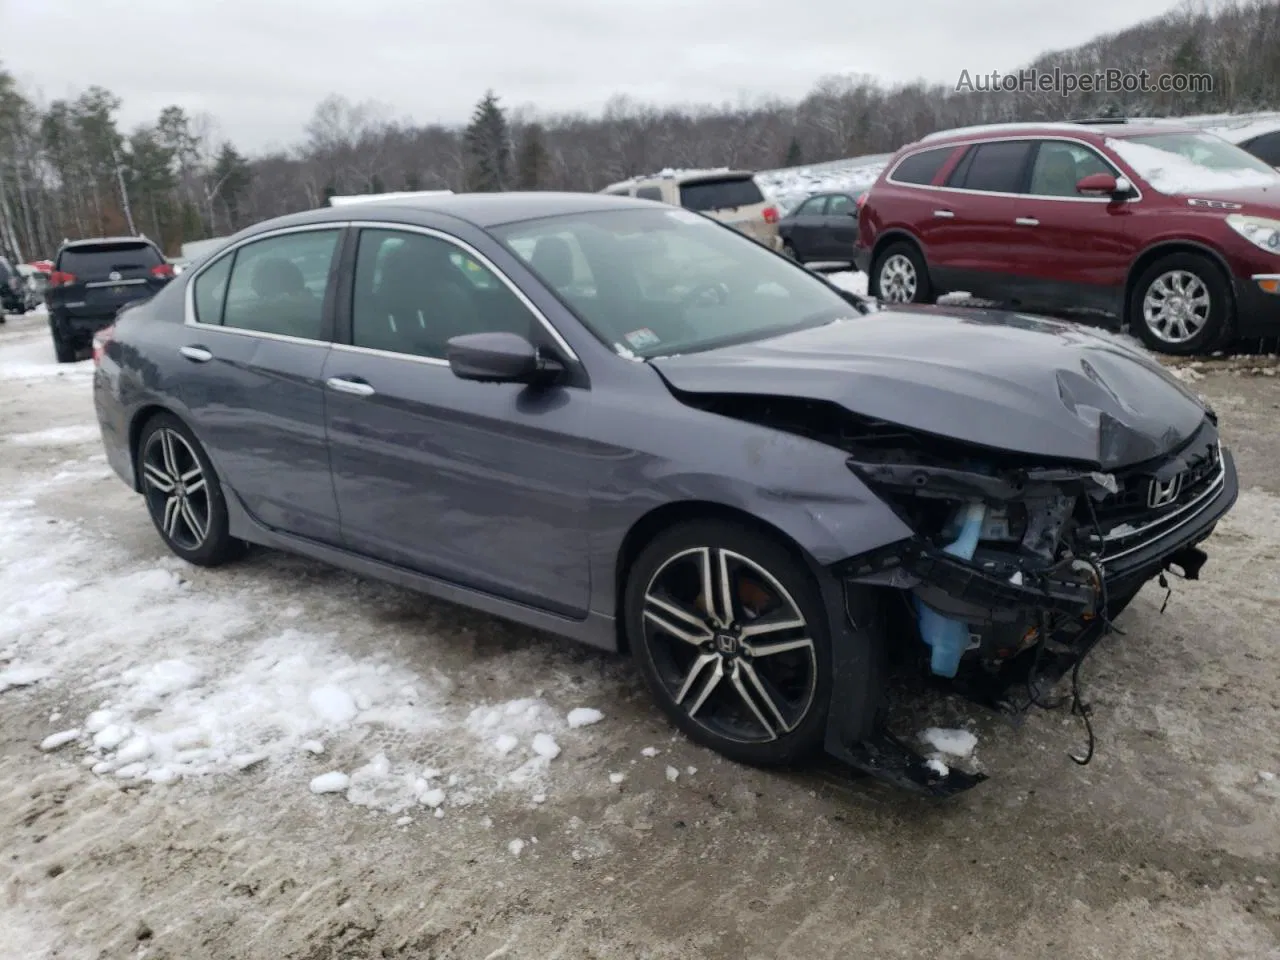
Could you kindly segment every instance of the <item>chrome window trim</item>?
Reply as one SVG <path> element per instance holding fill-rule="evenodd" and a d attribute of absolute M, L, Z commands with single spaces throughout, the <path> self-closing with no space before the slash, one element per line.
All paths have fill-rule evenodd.
<path fill-rule="evenodd" d="M 432 366 L 449 367 L 449 362 L 445 359 L 365 347 L 352 344 L 335 343 L 331 345 L 333 350 L 342 352 L 412 361 Z"/>
<path fill-rule="evenodd" d="M 330 345 L 330 340 L 298 337 L 201 322 L 196 317 L 194 301 L 195 285 L 202 274 L 226 257 L 231 256 L 242 247 L 252 243 L 297 233 L 321 230 L 334 230 L 339 232 L 350 224 L 345 221 L 328 221 L 328 222 L 285 227 L 244 238 L 218 251 L 217 255 L 190 273 L 184 293 L 184 325 L 198 329 L 213 330 L 289 343 Z"/>
<path fill-rule="evenodd" d="M 1145 548 L 1192 522 L 1214 497 L 1221 492 L 1225 484 L 1226 468 L 1225 460 L 1222 458 L 1219 444 L 1219 470 L 1213 481 L 1196 499 L 1182 507 L 1123 535 L 1124 539 L 1136 537 L 1146 531 L 1180 517 L 1178 522 L 1153 537 L 1113 554 L 1104 554 L 1101 561 L 1104 567 L 1122 558 Z M 1104 537 L 1104 539 L 1120 539 L 1120 537 Z"/>
<path fill-rule="evenodd" d="M 538 321 L 560 349 L 566 354 L 569 360 L 575 363 L 582 363 L 577 354 L 545 315 L 513 281 L 488 258 L 474 247 L 461 239 L 435 228 L 389 221 L 368 221 L 352 220 L 348 225 L 353 228 L 408 232 L 434 237 L 457 247 L 485 267 L 507 287 Z M 447 361 L 442 358 L 423 358 L 436 360 L 447 365 Z"/>
<path fill-rule="evenodd" d="M 578 355 L 543 313 L 514 282 L 487 257 L 467 242 L 437 229 L 397 221 L 343 220 L 284 227 L 247 237 L 218 251 L 218 255 L 191 272 L 184 293 L 184 325 L 197 328 L 223 331 L 242 335 L 295 343 L 319 343 L 356 351 L 396 357 L 406 357 L 448 367 L 448 361 L 442 358 L 431 358 L 336 343 L 332 341 L 297 337 L 200 322 L 196 318 L 194 301 L 195 285 L 203 273 L 242 247 L 252 243 L 298 233 L 322 230 L 341 230 L 349 228 L 363 228 L 416 233 L 433 237 L 456 246 L 484 266 L 507 287 L 533 315 L 571 362 L 582 363 Z"/>
<path fill-rule="evenodd" d="M 1064 136 L 1023 134 L 1004 137 L 983 137 L 960 141 L 950 144 L 937 144 L 926 146 L 905 155 L 897 161 L 886 177 L 886 182 L 902 187 L 978 196 L 1065 202 L 1076 202 L 1109 204 L 1113 201 L 1105 197 L 1066 197 L 1035 194 L 986 191 L 940 185 L 907 183 L 893 179 L 893 174 L 904 161 L 920 153 L 933 150 L 958 148 L 989 143 L 1019 141 L 1055 141 L 1072 143 L 1091 150 L 1120 175 L 1129 181 L 1136 195 L 1125 199 L 1124 203 L 1135 203 L 1143 199 L 1142 191 L 1132 177 L 1122 174 L 1116 165 L 1093 144 L 1078 138 Z"/>

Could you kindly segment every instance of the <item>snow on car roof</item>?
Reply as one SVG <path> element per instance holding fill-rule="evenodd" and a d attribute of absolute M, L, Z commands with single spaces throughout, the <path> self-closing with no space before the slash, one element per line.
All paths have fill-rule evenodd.
<path fill-rule="evenodd" d="M 401 200 L 410 198 L 452 195 L 453 191 L 449 189 L 413 191 L 404 191 L 357 195 L 340 195 L 329 197 L 329 206 L 340 206 L 360 203 L 380 201 Z"/>

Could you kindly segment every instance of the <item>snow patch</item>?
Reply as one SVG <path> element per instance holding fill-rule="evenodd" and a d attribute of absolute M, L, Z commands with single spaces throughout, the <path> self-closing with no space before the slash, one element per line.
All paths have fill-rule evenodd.
<path fill-rule="evenodd" d="M 52 671 L 46 667 L 36 666 L 17 666 L 0 671 L 0 694 L 11 689 L 29 686 L 33 685 L 52 676 Z"/>
<path fill-rule="evenodd" d="M 39 749 L 44 752 L 54 751 L 78 739 L 81 734 L 80 728 L 74 728 L 47 736 L 39 745 Z"/>
<path fill-rule="evenodd" d="M 313 778 L 310 783 L 310 791 L 314 794 L 323 794 L 345 792 L 350 784 L 350 777 L 345 773 L 338 771 L 332 771 Z"/>
<path fill-rule="evenodd" d="M 567 718 L 567 723 L 570 728 L 578 728 L 597 723 L 604 718 L 604 714 L 595 708 L 580 707 L 569 711 Z"/>
<path fill-rule="evenodd" d="M 73 445 L 99 441 L 101 436 L 99 427 L 95 425 L 80 425 L 75 426 L 51 428 L 39 431 L 9 435 L 7 439 L 9 443 L 21 446 L 50 446 Z"/>
<path fill-rule="evenodd" d="M 943 754 L 959 758 L 964 758 L 973 754 L 978 742 L 976 735 L 967 730 L 959 729 L 928 728 L 920 734 L 921 740 L 928 744 L 935 750 Z"/>

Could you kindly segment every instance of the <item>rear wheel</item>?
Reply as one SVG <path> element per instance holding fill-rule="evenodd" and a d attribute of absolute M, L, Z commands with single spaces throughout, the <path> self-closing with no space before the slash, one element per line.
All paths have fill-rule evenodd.
<path fill-rule="evenodd" d="M 142 489 L 153 524 L 171 551 L 188 562 L 203 566 L 216 566 L 235 558 L 243 551 L 243 542 L 230 537 L 228 510 L 218 479 L 203 449 L 187 426 L 171 414 L 156 414 L 144 427 L 139 441 L 137 464 Z"/>
<path fill-rule="evenodd" d="M 869 280 L 869 287 L 872 295 L 887 303 L 927 303 L 931 296 L 931 286 L 927 266 L 922 253 L 912 242 L 900 241 L 887 246 L 876 258 Z"/>
<path fill-rule="evenodd" d="M 783 241 L 782 250 L 783 254 L 791 260 L 799 262 L 799 258 L 794 246 L 790 240 Z"/>
<path fill-rule="evenodd" d="M 737 761 L 759 765 L 786 764 L 802 759 L 819 745 L 824 734 L 832 686 L 829 628 L 819 590 L 802 562 L 778 542 L 746 526 L 726 521 L 700 521 L 677 525 L 659 536 L 641 552 L 629 574 L 624 601 L 625 626 L 631 649 L 660 707 L 689 738 Z"/>
<path fill-rule="evenodd" d="M 1229 338 L 1234 319 L 1234 306 L 1226 280 L 1214 264 L 1205 257 L 1191 253 L 1177 253 L 1159 260 L 1143 272 L 1134 288 L 1130 305 L 1130 326 L 1151 350 L 1176 355 L 1187 355 L 1208 352 Z"/>

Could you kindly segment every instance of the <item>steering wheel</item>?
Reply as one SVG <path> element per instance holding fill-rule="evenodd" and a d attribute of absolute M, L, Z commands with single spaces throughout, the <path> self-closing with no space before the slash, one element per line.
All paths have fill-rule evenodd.
<path fill-rule="evenodd" d="M 730 289 L 724 282 L 705 282 L 696 286 L 680 299 L 680 307 L 685 308 L 697 305 L 722 305 L 728 302 L 730 294 Z"/>

